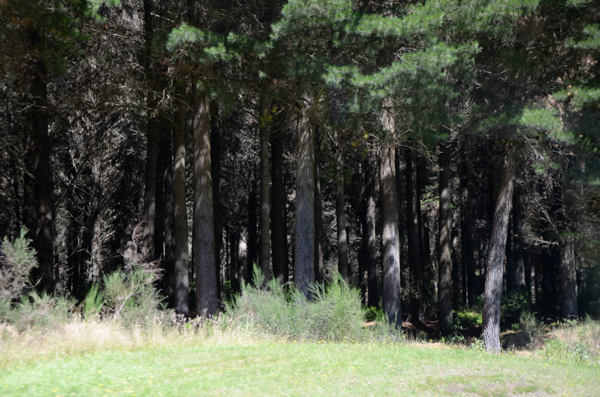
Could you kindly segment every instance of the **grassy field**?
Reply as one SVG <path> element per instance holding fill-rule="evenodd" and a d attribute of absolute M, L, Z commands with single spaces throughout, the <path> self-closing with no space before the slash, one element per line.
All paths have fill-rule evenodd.
<path fill-rule="evenodd" d="M 320 395 L 324 396 L 441 395 L 477 395 L 481 396 L 548 395 L 600 396 L 600 368 L 598 364 L 548 359 L 533 353 L 507 353 L 496 356 L 462 347 L 454 347 L 437 343 L 332 343 L 268 340 L 245 342 L 208 338 L 185 347 L 180 341 L 172 345 L 168 343 L 106 348 L 66 355 L 48 354 L 23 361 L 14 360 L 0 368 L 0 396 L 203 396 Z"/>

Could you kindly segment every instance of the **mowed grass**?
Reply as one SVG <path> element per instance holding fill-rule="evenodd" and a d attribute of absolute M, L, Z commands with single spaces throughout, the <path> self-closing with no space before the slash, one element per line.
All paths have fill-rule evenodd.
<path fill-rule="evenodd" d="M 247 343 L 217 341 L 212 343 L 210 338 L 191 346 L 141 347 L 127 350 L 113 349 L 78 354 L 70 357 L 41 357 L 21 363 L 16 362 L 0 368 L 0 395 L 13 396 L 272 396 L 308 395 L 327 396 L 446 395 L 510 396 L 515 395 L 551 395 L 600 396 L 600 367 L 591 363 L 565 362 L 545 359 L 532 353 L 492 355 L 460 347 L 451 347 L 442 344 L 390 343 L 332 343 L 289 341 L 259 341 Z"/>

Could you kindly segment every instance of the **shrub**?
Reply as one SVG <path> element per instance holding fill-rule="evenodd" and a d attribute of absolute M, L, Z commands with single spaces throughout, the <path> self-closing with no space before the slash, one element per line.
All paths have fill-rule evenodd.
<path fill-rule="evenodd" d="M 386 324 L 372 331 L 363 329 L 362 324 L 365 316 L 358 290 L 350 288 L 338 275 L 336 281 L 324 286 L 316 286 L 312 288 L 313 299 L 309 302 L 302 293 L 292 286 L 286 291 L 276 280 L 272 280 L 264 286 L 263 277 L 259 269 L 255 267 L 253 281 L 255 287 L 242 284 L 242 293 L 233 302 L 227 306 L 227 315 L 232 318 L 234 322 L 247 324 L 261 332 L 265 332 L 276 335 L 308 340 L 349 341 L 388 335 L 390 330 Z"/>
<path fill-rule="evenodd" d="M 27 330 L 38 328 L 52 328 L 68 322 L 72 317 L 72 311 L 74 304 L 72 300 L 62 297 L 55 297 L 44 293 L 40 295 L 35 292 L 21 297 L 20 301 L 4 313 L 2 321 L 11 324 L 20 332 Z"/>
<path fill-rule="evenodd" d="M 453 311 L 454 322 L 454 326 L 455 330 L 459 330 L 476 326 L 482 326 L 482 313 L 475 312 L 468 310 L 462 309 L 460 310 Z"/>
<path fill-rule="evenodd" d="M 30 245 L 31 241 L 26 238 L 27 229 L 22 228 L 20 232 L 20 236 L 11 243 L 5 236 L 0 248 L 0 300 L 5 307 L 0 309 L 4 311 L 9 309 L 8 305 L 12 301 L 22 295 L 28 286 L 28 277 L 32 269 L 38 266 L 35 250 Z"/>

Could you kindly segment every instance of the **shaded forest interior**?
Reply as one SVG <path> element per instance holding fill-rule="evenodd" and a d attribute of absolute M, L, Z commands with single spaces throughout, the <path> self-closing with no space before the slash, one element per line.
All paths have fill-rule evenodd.
<path fill-rule="evenodd" d="M 293 284 L 310 298 L 312 285 L 341 278 L 360 290 L 365 307 L 381 307 L 390 322 L 435 323 L 444 336 L 453 332 L 453 310 L 464 308 L 483 311 L 483 338 L 489 350 L 499 349 L 499 329 L 519 320 L 520 309 L 559 319 L 600 316 L 600 164 L 597 150 L 600 136 L 600 3 L 586 0 L 490 1 L 471 0 L 403 1 L 298 0 L 188 1 L 123 0 L 115 4 L 70 0 L 38 0 L 30 2 L 5 1 L 0 6 L 0 234 L 13 241 L 26 226 L 40 263 L 31 277 L 38 290 L 83 299 L 93 283 L 115 269 L 126 268 L 132 260 L 159 261 L 163 276 L 156 286 L 180 315 L 213 316 L 251 277 L 254 264 L 269 278 Z"/>

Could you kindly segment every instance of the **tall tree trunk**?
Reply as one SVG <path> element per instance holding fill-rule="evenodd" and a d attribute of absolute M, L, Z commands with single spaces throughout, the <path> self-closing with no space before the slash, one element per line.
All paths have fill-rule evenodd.
<path fill-rule="evenodd" d="M 164 265 L 164 243 L 165 209 L 165 191 L 164 187 L 165 183 L 165 172 L 171 159 L 170 156 L 170 141 L 164 138 L 164 132 L 161 128 L 158 146 L 156 185 L 156 209 L 154 239 L 154 253 L 155 257 L 161 259 L 161 265 Z M 159 284 L 161 290 L 164 290 L 164 284 L 165 280 L 163 277 Z"/>
<path fill-rule="evenodd" d="M 177 313 L 187 317 L 189 314 L 189 283 L 188 262 L 189 258 L 188 247 L 188 222 L 186 202 L 186 177 L 185 173 L 186 169 L 186 104 L 179 102 L 177 110 L 177 127 L 173 131 L 173 173 L 174 231 L 174 302 Z M 185 88 L 182 86 L 177 88 L 180 94 L 178 99 L 182 102 L 184 98 Z M 183 86 L 183 81 L 178 83 Z"/>
<path fill-rule="evenodd" d="M 419 321 L 420 310 L 421 292 L 420 288 L 421 282 L 421 272 L 422 268 L 421 257 L 421 251 L 419 218 L 420 206 L 418 191 L 417 168 L 417 161 L 416 156 L 411 149 L 406 149 L 406 156 L 407 194 L 407 218 L 408 240 L 409 263 L 410 275 L 410 300 L 411 320 L 413 323 Z"/>
<path fill-rule="evenodd" d="M 375 184 L 375 157 L 370 149 L 365 162 L 365 189 L 366 203 L 365 236 L 366 240 L 365 255 L 368 282 L 367 280 L 368 296 L 368 306 L 373 307 L 377 307 L 379 303 L 380 297 L 377 279 L 377 262 L 376 215 Z"/>
<path fill-rule="evenodd" d="M 472 186 L 470 182 L 471 176 L 468 171 L 468 167 L 465 161 L 461 166 L 461 182 L 463 193 L 464 207 L 461 213 L 461 237 L 464 248 L 462 254 L 463 258 L 466 263 L 467 281 L 467 286 L 468 294 L 467 298 L 468 306 L 472 308 L 476 305 L 479 287 L 476 273 L 475 248 L 473 238 L 472 224 L 474 219 L 473 215 L 472 200 Z"/>
<path fill-rule="evenodd" d="M 506 246 L 506 279 L 505 292 L 511 293 L 515 291 L 514 281 L 515 279 L 515 269 L 513 257 L 512 244 L 512 229 L 513 231 L 512 223 L 512 219 L 509 218 L 508 230 Z"/>
<path fill-rule="evenodd" d="M 53 223 L 54 216 L 52 194 L 53 189 L 50 159 L 51 143 L 48 133 L 47 71 L 42 54 L 45 50 L 45 41 L 42 34 L 31 24 L 26 30 L 26 49 L 32 53 L 23 67 L 23 80 L 24 88 L 27 94 L 26 100 L 28 104 L 25 116 L 29 135 L 25 159 L 26 169 L 24 180 L 25 184 L 25 197 L 29 205 L 26 211 L 26 223 L 33 246 L 37 253 L 38 267 L 32 272 L 33 284 L 37 284 L 37 290 L 53 293 L 55 285 L 53 242 L 54 238 Z"/>
<path fill-rule="evenodd" d="M 270 198 L 269 175 L 269 138 L 270 132 L 268 120 L 270 109 L 269 102 L 263 93 L 260 97 L 260 115 L 259 119 L 260 141 L 260 198 L 261 202 L 260 204 L 261 222 L 260 220 L 261 236 L 260 267 L 265 278 L 265 282 L 272 278 L 270 266 L 271 251 L 270 230 Z"/>
<path fill-rule="evenodd" d="M 146 252 L 146 260 L 154 260 L 156 255 L 154 253 L 155 247 L 154 241 L 155 235 L 156 202 L 157 188 L 157 172 L 159 129 L 159 123 L 156 113 L 157 102 L 155 96 L 156 81 L 157 77 L 154 72 L 156 65 L 154 65 L 152 54 L 152 43 L 154 35 L 154 30 L 152 18 L 152 1 L 148 0 L 143 0 L 144 18 L 144 30 L 145 50 L 143 55 L 147 93 L 146 97 L 147 117 L 146 127 L 147 131 L 146 163 L 145 174 L 144 215 L 143 241 Z"/>
<path fill-rule="evenodd" d="M 335 147 L 335 181 L 336 191 L 335 189 L 336 205 L 337 235 L 338 245 L 338 270 L 343 279 L 349 284 L 349 273 L 348 269 L 349 265 L 348 254 L 348 238 L 346 228 L 345 199 L 344 188 L 344 172 L 343 153 L 338 131 L 334 131 Z"/>
<path fill-rule="evenodd" d="M 315 128 L 315 197 L 314 201 L 315 209 L 315 260 L 314 264 L 315 268 L 315 281 L 320 284 L 324 284 L 324 273 L 323 250 L 323 230 L 322 207 L 322 203 L 320 177 L 321 169 L 320 165 L 321 149 L 321 136 L 317 125 Z"/>
<path fill-rule="evenodd" d="M 248 198 L 248 238 L 246 247 L 247 255 L 246 265 L 240 276 L 247 282 L 251 281 L 253 276 L 254 268 L 257 264 L 257 255 L 258 257 L 257 248 L 258 243 L 257 220 L 257 191 L 256 170 L 254 166 L 250 173 L 250 190 Z"/>
<path fill-rule="evenodd" d="M 173 142 L 170 140 L 165 140 L 165 160 L 166 162 L 164 170 L 163 178 L 164 200 L 163 204 L 164 212 L 164 250 L 163 267 L 165 270 L 164 294 L 169 298 L 170 306 L 175 307 L 175 287 L 176 283 L 175 272 L 175 232 L 174 223 L 175 215 L 174 211 L 173 164 Z"/>
<path fill-rule="evenodd" d="M 397 327 L 401 326 L 400 268 L 400 256 L 398 221 L 398 215 L 395 162 L 395 146 L 392 140 L 382 141 L 380 167 L 383 233 L 382 232 L 383 252 L 383 309 L 388 318 L 390 323 Z M 383 118 L 384 129 L 392 134 L 394 126 L 392 117 L 386 113 Z"/>
<path fill-rule="evenodd" d="M 503 278 L 503 268 L 511 206 L 513 193 L 515 169 L 513 155 L 514 149 L 509 147 L 503 161 L 501 177 L 495 209 L 487 265 L 484 299 L 483 318 L 483 338 L 487 351 L 498 353 L 501 349 L 500 340 L 500 321 Z"/>
<path fill-rule="evenodd" d="M 283 132 L 278 122 L 276 128 L 271 135 L 272 159 L 272 214 L 271 218 L 272 246 L 272 260 L 274 277 L 282 284 L 287 281 L 287 271 L 286 267 L 287 251 L 287 230 L 284 216 L 286 200 L 285 194 L 283 154 Z"/>
<path fill-rule="evenodd" d="M 314 223 L 315 173 L 315 134 L 310 122 L 309 115 L 311 101 L 304 98 L 306 102 L 298 116 L 298 149 L 296 191 L 295 253 L 294 280 L 296 286 L 307 298 L 311 298 L 309 287 L 315 282 L 314 262 L 315 258 L 315 227 Z"/>
<path fill-rule="evenodd" d="M 442 335 L 449 335 L 452 331 L 453 324 L 452 305 L 452 284 L 451 269 L 452 265 L 451 248 L 451 231 L 452 225 L 451 202 L 450 180 L 451 148 L 449 144 L 444 143 L 440 145 L 439 165 L 440 167 L 439 178 L 439 270 L 438 297 L 440 328 Z"/>
<path fill-rule="evenodd" d="M 516 188 L 514 193 L 513 202 L 513 259 L 515 271 L 514 287 L 517 292 L 524 292 L 526 288 L 526 274 L 524 257 L 523 252 L 523 232 L 522 228 L 523 222 L 522 218 L 520 189 Z"/>
<path fill-rule="evenodd" d="M 560 270 L 561 304 L 561 314 L 562 318 L 572 320 L 578 320 L 577 295 L 577 282 L 575 266 L 574 239 L 570 236 L 562 238 L 560 246 L 561 251 Z"/>
<path fill-rule="evenodd" d="M 210 112 L 210 101 L 207 93 L 202 93 L 197 97 L 196 112 L 194 119 L 194 193 L 195 198 L 194 207 L 194 266 L 196 273 L 196 304 L 198 316 L 211 317 L 217 314 L 218 304 L 215 242 L 213 190 L 213 183 L 211 169 Z"/>
<path fill-rule="evenodd" d="M 222 235 L 220 193 L 221 163 L 221 136 L 219 118 L 219 104 L 215 101 L 211 101 L 210 118 L 211 122 L 210 129 L 211 155 L 211 171 L 213 183 L 214 226 L 215 246 L 215 273 L 217 276 L 217 297 L 224 298 L 222 295 L 223 276 L 221 270 Z"/>

